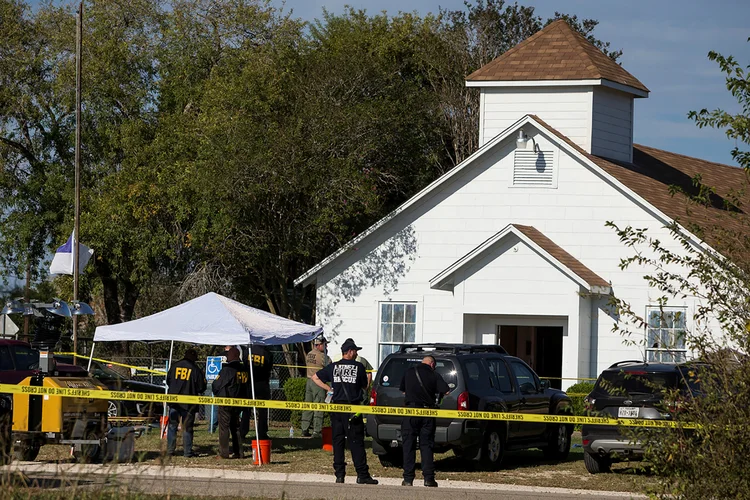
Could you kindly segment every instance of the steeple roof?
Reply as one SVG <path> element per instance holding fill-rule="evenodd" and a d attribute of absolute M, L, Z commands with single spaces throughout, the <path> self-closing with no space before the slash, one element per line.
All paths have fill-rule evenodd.
<path fill-rule="evenodd" d="M 602 79 L 637 89 L 644 92 L 650 92 L 640 81 L 603 53 L 579 33 L 569 26 L 563 19 L 554 22 L 467 77 L 467 81 L 477 82 L 486 81 L 533 81 L 556 80 L 583 80 Z"/>

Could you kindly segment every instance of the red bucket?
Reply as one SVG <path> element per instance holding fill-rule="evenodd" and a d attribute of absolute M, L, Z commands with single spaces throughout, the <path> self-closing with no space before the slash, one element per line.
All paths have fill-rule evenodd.
<path fill-rule="evenodd" d="M 167 431 L 169 423 L 169 417 L 167 416 L 160 416 L 161 439 L 165 439 L 167 435 Z"/>
<path fill-rule="evenodd" d="M 266 464 L 270 463 L 271 453 L 271 440 L 252 440 L 252 448 L 253 464 L 257 465 Z"/>
<path fill-rule="evenodd" d="M 332 440 L 332 427 L 323 427 L 321 430 L 322 440 L 323 444 L 321 449 L 331 452 L 333 451 Z"/>

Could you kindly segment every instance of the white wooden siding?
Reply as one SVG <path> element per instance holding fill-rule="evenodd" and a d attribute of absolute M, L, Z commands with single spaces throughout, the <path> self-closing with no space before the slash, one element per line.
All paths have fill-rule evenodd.
<path fill-rule="evenodd" d="M 481 88 L 480 147 L 526 114 L 534 114 L 565 135 L 584 149 L 590 152 L 591 144 L 592 87 L 551 87 L 545 88 L 525 87 L 514 87 L 510 88 Z"/>
<path fill-rule="evenodd" d="M 633 112 L 633 97 L 628 94 L 603 87 L 595 87 L 593 91 L 592 132 L 591 153 L 595 155 L 628 162 L 632 162 Z"/>

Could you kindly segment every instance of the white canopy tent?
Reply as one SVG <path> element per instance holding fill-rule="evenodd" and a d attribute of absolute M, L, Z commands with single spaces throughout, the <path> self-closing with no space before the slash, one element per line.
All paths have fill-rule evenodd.
<path fill-rule="evenodd" d="M 96 327 L 89 363 L 90 368 L 96 342 L 119 341 L 170 341 L 170 367 L 172 359 L 174 341 L 194 344 L 215 345 L 277 345 L 309 341 L 322 333 L 322 327 L 300 323 L 248 306 L 218 294 L 211 292 L 182 304 L 149 316 L 123 323 Z M 254 378 L 250 369 L 251 378 L 252 398 L 255 399 Z M 256 435 L 257 440 L 257 418 L 255 419 Z"/>
<path fill-rule="evenodd" d="M 216 345 L 245 345 L 249 344 L 276 345 L 309 341 L 322 332 L 322 327 L 300 323 L 248 306 L 212 292 L 169 309 L 146 317 L 123 323 L 96 327 L 94 342 L 119 341 L 177 341 L 195 344 Z"/>

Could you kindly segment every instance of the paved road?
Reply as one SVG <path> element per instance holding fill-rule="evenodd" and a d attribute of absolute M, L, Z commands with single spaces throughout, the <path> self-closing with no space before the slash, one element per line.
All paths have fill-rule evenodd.
<path fill-rule="evenodd" d="M 479 499 L 494 499 L 500 496 L 505 499 L 529 500 L 534 499 L 621 499 L 646 497 L 628 493 L 547 488 L 461 481 L 441 481 L 439 489 L 427 488 L 416 482 L 414 487 L 402 487 L 398 478 L 383 478 L 378 486 L 356 485 L 354 478 L 347 478 L 347 484 L 334 484 L 332 476 L 313 474 L 289 474 L 252 471 L 134 465 L 104 466 L 94 465 L 25 463 L 21 462 L 2 468 L 22 472 L 31 479 L 55 481 L 65 478 L 65 483 L 78 481 L 77 488 L 97 489 L 103 486 L 117 487 L 126 486 L 129 490 L 160 494 L 182 494 L 231 497 L 282 498 L 294 500 L 321 499 L 335 499 L 380 500 L 387 498 L 401 498 L 411 500 L 454 500 L 461 495 Z"/>

